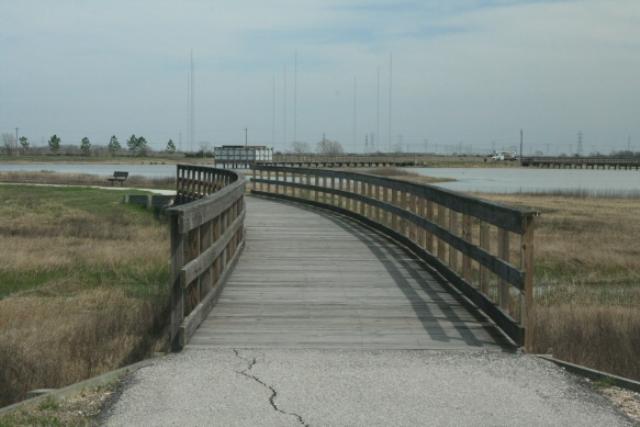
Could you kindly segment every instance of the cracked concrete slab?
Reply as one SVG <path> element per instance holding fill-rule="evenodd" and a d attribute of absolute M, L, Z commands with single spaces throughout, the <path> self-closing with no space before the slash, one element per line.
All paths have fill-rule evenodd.
<path fill-rule="evenodd" d="M 460 351 L 456 352 L 384 350 L 380 351 L 346 350 L 304 350 L 198 349 L 188 348 L 182 353 L 168 356 L 135 373 L 107 417 L 106 425 L 198 426 L 203 425 L 246 426 L 355 426 L 474 425 L 545 426 L 569 425 L 596 426 L 629 426 L 634 425 L 613 407 L 607 399 L 596 393 L 576 378 L 550 363 L 531 356 L 497 352 Z"/>
<path fill-rule="evenodd" d="M 308 427 L 308 425 L 300 415 L 295 413 L 283 411 L 276 402 L 277 392 L 273 386 L 267 384 L 255 375 L 250 373 L 253 368 L 257 363 L 257 359 L 254 357 L 253 359 L 249 360 L 242 357 L 237 349 L 233 349 L 235 355 L 245 361 L 248 365 L 244 370 L 240 371 L 235 371 L 238 373 L 257 382 L 257 383 L 261 385 L 269 390 L 271 394 L 269 398 L 269 403 L 274 410 L 285 415 L 292 416 L 297 419 L 300 424 L 305 427 Z"/>

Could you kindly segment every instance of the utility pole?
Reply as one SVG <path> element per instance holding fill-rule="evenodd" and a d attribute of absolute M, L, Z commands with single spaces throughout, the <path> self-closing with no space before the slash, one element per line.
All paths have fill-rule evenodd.
<path fill-rule="evenodd" d="M 248 129 L 246 126 L 244 130 L 245 142 L 245 150 L 248 146 Z"/>
<path fill-rule="evenodd" d="M 627 151 L 631 152 L 631 137 L 629 134 L 627 141 Z"/>
<path fill-rule="evenodd" d="M 17 127 L 15 128 L 16 140 L 16 144 L 20 143 L 19 142 L 19 128 Z"/>

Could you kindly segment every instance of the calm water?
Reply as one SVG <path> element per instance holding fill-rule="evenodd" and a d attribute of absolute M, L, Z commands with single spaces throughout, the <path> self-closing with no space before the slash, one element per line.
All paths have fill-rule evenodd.
<path fill-rule="evenodd" d="M 632 170 L 592 170 L 570 169 L 505 168 L 412 168 L 408 170 L 429 176 L 455 179 L 455 182 L 435 184 L 441 187 L 457 191 L 501 193 L 524 192 L 586 192 L 592 194 L 640 195 L 640 171 Z"/>
<path fill-rule="evenodd" d="M 437 184 L 444 188 L 460 191 L 502 193 L 517 192 L 572 192 L 576 191 L 600 194 L 640 195 L 640 171 L 632 170 L 589 170 L 517 168 L 410 168 L 407 170 L 430 176 L 455 179 L 457 181 Z M 136 164 L 54 163 L 0 163 L 0 172 L 11 171 L 21 171 L 38 172 L 43 170 L 64 173 L 86 173 L 98 175 L 109 176 L 116 170 L 128 171 L 132 175 L 139 175 L 152 178 L 175 176 L 176 168 L 174 164 L 158 165 Z"/>
<path fill-rule="evenodd" d="M 124 171 L 128 171 L 130 175 L 138 175 L 153 178 L 175 176 L 177 167 L 173 164 L 159 165 L 133 164 L 112 164 L 102 163 L 98 164 L 92 163 L 56 163 L 44 162 L 42 163 L 0 163 L 0 172 L 15 171 L 33 172 L 48 171 L 63 173 L 84 173 L 107 176 L 111 176 L 115 170 Z"/>

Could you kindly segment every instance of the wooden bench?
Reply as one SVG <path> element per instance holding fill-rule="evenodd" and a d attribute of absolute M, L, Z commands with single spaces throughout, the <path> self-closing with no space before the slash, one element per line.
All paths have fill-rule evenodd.
<path fill-rule="evenodd" d="M 108 178 L 108 182 L 109 180 L 112 186 L 113 186 L 114 182 L 120 182 L 121 186 L 124 181 L 128 178 L 128 172 L 124 171 L 114 171 L 113 176 L 113 177 Z"/>

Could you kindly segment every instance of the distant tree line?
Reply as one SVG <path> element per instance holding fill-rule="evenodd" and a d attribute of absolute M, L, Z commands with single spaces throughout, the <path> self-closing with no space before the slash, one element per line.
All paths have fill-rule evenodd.
<path fill-rule="evenodd" d="M 61 138 L 55 133 L 48 138 L 46 146 L 42 147 L 33 147 L 27 136 L 21 136 L 17 142 L 13 133 L 2 133 L 0 136 L 0 154 L 11 156 L 31 154 L 38 154 L 96 156 L 102 156 L 107 155 L 116 156 L 120 155 L 139 156 L 146 156 L 153 152 L 150 148 L 148 142 L 145 137 L 133 135 L 127 139 L 125 148 L 124 150 L 119 140 L 116 135 L 111 136 L 106 145 L 94 145 L 88 137 L 84 137 L 76 144 L 64 144 Z M 164 150 L 160 152 L 172 155 L 177 152 L 177 148 L 172 139 L 169 139 Z"/>

